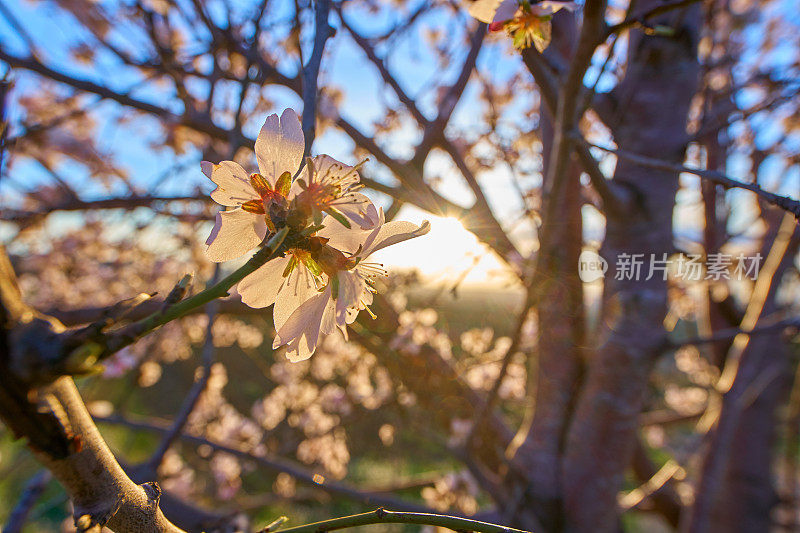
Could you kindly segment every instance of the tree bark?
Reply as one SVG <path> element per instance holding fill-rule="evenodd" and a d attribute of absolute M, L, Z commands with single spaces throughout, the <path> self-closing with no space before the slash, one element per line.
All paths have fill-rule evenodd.
<path fill-rule="evenodd" d="M 616 531 L 618 518 L 616 499 L 636 445 L 638 416 L 644 402 L 649 373 L 663 343 L 663 321 L 667 308 L 666 282 L 658 272 L 647 281 L 646 266 L 640 280 L 605 278 L 605 322 L 609 327 L 607 339 L 588 364 L 586 379 L 568 435 L 563 472 L 566 531 Z M 645 35 L 639 30 L 631 30 L 626 76 L 614 92 L 619 120 L 610 125 L 619 148 L 677 163 L 683 162 L 687 139 L 686 126 L 689 107 L 697 87 L 699 69 L 697 54 L 699 7 L 695 6 L 659 18 L 653 22 L 675 28 L 672 36 Z M 619 159 L 613 181 L 630 189 L 638 200 L 638 208 L 624 216 L 607 215 L 607 233 L 601 254 L 612 266 L 622 254 L 642 254 L 647 263 L 653 253 L 657 259 L 673 252 L 672 214 L 679 179 L 676 173 L 645 168 Z M 651 0 L 638 7 L 645 10 L 660 4 Z"/>
<path fill-rule="evenodd" d="M 567 425 L 573 406 L 582 366 L 580 353 L 584 338 L 584 323 L 582 283 L 578 277 L 578 262 L 582 247 L 582 199 L 579 166 L 573 161 L 568 167 L 562 194 L 545 200 L 557 203 L 558 218 L 544 221 L 540 230 L 540 246 L 538 263 L 533 281 L 538 321 L 538 339 L 536 352 L 529 362 L 529 386 L 532 391 L 529 409 L 534 413 L 530 422 L 514 440 L 524 437 L 515 454 L 530 480 L 528 502 L 546 530 L 558 530 L 562 524 L 560 475 L 561 457 Z M 550 118 L 542 114 L 543 168 L 548 168 L 553 132 Z"/>

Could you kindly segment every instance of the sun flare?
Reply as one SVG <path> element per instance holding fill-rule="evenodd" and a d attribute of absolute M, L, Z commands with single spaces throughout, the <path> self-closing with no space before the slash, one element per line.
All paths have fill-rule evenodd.
<path fill-rule="evenodd" d="M 431 231 L 423 237 L 379 252 L 374 255 L 375 259 L 383 262 L 389 270 L 416 270 L 428 281 L 440 281 L 457 278 L 465 274 L 464 283 L 480 285 L 498 283 L 503 279 L 508 279 L 503 274 L 508 272 L 508 267 L 470 232 L 465 229 L 461 221 L 454 217 L 437 217 L 416 209 L 404 208 L 397 218 L 420 224 L 426 218 L 431 224 Z"/>

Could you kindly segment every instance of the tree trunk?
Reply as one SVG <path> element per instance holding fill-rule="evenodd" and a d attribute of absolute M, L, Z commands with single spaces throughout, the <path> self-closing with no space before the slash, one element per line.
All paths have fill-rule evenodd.
<path fill-rule="evenodd" d="M 563 473 L 566 531 L 614 531 L 618 525 L 616 498 L 636 445 L 639 413 L 644 402 L 649 373 L 663 343 L 663 321 L 667 308 L 667 286 L 659 271 L 648 280 L 647 265 L 652 254 L 658 259 L 673 252 L 672 207 L 678 187 L 677 173 L 648 169 L 620 159 L 617 164 L 614 181 L 629 188 L 638 200 L 638 209 L 623 216 L 608 215 L 606 237 L 601 254 L 613 266 L 623 254 L 641 254 L 645 264 L 639 280 L 606 278 L 604 319 L 609 328 L 607 340 L 589 361 L 586 379 L 568 435 Z M 622 149 L 682 164 L 687 140 L 686 126 L 689 107 L 697 87 L 699 68 L 696 49 L 698 40 L 699 6 L 693 6 L 651 22 L 675 28 L 672 36 L 645 35 L 639 30 L 631 31 L 627 74 L 614 93 L 620 121 L 611 125 L 617 145 Z M 661 3 L 650 0 L 637 8 L 646 10 Z"/>

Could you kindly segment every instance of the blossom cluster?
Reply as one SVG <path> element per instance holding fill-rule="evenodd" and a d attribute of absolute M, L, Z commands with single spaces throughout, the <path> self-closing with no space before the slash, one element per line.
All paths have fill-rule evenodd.
<path fill-rule="evenodd" d="M 358 166 L 348 166 L 324 154 L 307 158 L 302 169 L 305 142 L 299 119 L 290 108 L 279 117 L 274 114 L 268 117 L 254 144 L 259 173 L 248 174 L 237 162 L 226 161 L 216 164 L 205 161 L 201 164 L 204 174 L 217 185 L 210 197 L 227 209 L 218 212 L 215 225 L 206 243 L 208 257 L 216 263 L 239 258 L 279 231 L 287 230 L 281 254 L 245 277 L 237 286 L 243 302 L 254 309 L 272 305 L 276 334 L 273 347 L 287 345 L 287 355 L 292 362 L 306 359 L 312 355 L 322 334 L 330 334 L 338 329 L 347 337 L 346 326 L 354 321 L 361 310 L 368 310 L 373 298 L 375 277 L 387 274 L 382 265 L 368 261 L 371 254 L 383 248 L 428 233 L 429 225 L 426 221 L 420 226 L 408 222 L 386 221 L 382 209 L 377 209 L 367 197 L 358 191 L 361 187 Z"/>

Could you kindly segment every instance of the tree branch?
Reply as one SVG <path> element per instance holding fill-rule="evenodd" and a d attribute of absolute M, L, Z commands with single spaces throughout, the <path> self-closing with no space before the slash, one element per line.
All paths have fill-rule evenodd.
<path fill-rule="evenodd" d="M 13 370 L 12 350 L 26 354 L 52 349 L 54 340 L 53 331 L 59 324 L 39 317 L 22 301 L 14 274 L 4 250 L 0 248 L 0 369 L 0 416 L 17 438 L 27 438 L 29 447 L 40 461 L 59 481 L 73 501 L 75 523 L 79 531 L 96 531 L 106 525 L 118 533 L 145 531 L 176 533 L 182 532 L 165 518 L 159 507 L 160 491 L 156 483 L 135 484 L 124 472 L 97 430 L 72 380 L 64 376 L 46 387 L 33 387 L 18 377 Z"/>
<path fill-rule="evenodd" d="M 214 360 L 214 341 L 213 328 L 217 314 L 218 301 L 213 301 L 208 305 L 206 313 L 208 322 L 206 327 L 205 340 L 202 350 L 202 364 L 199 368 L 200 374 L 196 379 L 184 400 L 171 428 L 163 437 L 157 448 L 146 464 L 153 472 L 157 472 L 168 450 L 183 431 L 207 386 Z M 217 283 L 221 266 L 217 262 L 214 269 L 212 285 Z"/>
<path fill-rule="evenodd" d="M 303 69 L 302 77 L 303 81 L 302 92 L 302 98 L 304 105 L 302 116 L 302 127 L 305 138 L 305 149 L 304 156 L 310 155 L 316 131 L 317 98 L 318 92 L 318 79 L 320 67 L 326 41 L 335 33 L 328 23 L 328 19 L 330 11 L 330 0 L 316 0 L 314 4 L 315 18 L 315 35 L 314 44 L 311 56 Z"/>
<path fill-rule="evenodd" d="M 756 184 L 741 182 L 733 179 L 718 171 L 701 169 L 696 169 L 623 150 L 609 148 L 594 144 L 588 141 L 578 132 L 574 132 L 569 135 L 573 140 L 587 147 L 597 148 L 642 166 L 660 170 L 681 173 L 689 173 L 711 181 L 726 188 L 739 188 L 753 192 L 767 202 L 781 208 L 794 215 L 796 219 L 800 220 L 800 201 L 791 198 L 766 191 Z"/>
<path fill-rule="evenodd" d="M 373 524 L 392 523 L 413 524 L 447 528 L 459 532 L 472 531 L 484 533 L 524 533 L 520 530 L 475 520 L 437 514 L 388 511 L 380 508 L 375 511 L 322 521 L 302 526 L 275 530 L 262 530 L 262 532 L 271 531 L 278 531 L 282 533 L 318 533 Z"/>
<path fill-rule="evenodd" d="M 423 137 L 416 149 L 411 161 L 414 166 L 421 169 L 431 149 L 442 136 L 451 116 L 463 93 L 465 87 L 473 71 L 487 31 L 486 23 L 481 23 L 476 28 L 471 38 L 471 46 L 457 79 L 447 91 L 439 104 L 440 110 L 436 118 L 427 124 L 423 133 Z"/>
<path fill-rule="evenodd" d="M 186 113 L 182 115 L 178 115 L 163 107 L 137 99 L 124 93 L 117 92 L 99 84 L 72 76 L 48 67 L 36 59 L 15 56 L 0 47 L 0 59 L 13 67 L 33 71 L 43 76 L 85 92 L 95 94 L 104 99 L 112 100 L 122 105 L 158 116 L 167 123 L 182 124 L 192 128 L 216 138 L 227 140 L 230 133 L 225 129 L 218 126 L 200 116 Z"/>
<path fill-rule="evenodd" d="M 255 455 L 247 451 L 220 443 L 203 437 L 180 433 L 178 439 L 195 447 L 206 446 L 215 451 L 223 452 L 234 456 L 242 460 L 251 461 L 267 469 L 288 474 L 300 482 L 327 492 L 369 505 L 385 505 L 410 511 L 423 512 L 430 511 L 427 507 L 411 502 L 407 502 L 385 494 L 363 491 L 341 482 L 326 479 L 320 482 L 318 477 L 299 466 L 285 459 L 260 455 Z M 167 434 L 172 426 L 123 418 L 119 416 L 96 416 L 95 420 L 100 423 L 123 426 L 138 430 L 142 430 Z"/>
<path fill-rule="evenodd" d="M 356 32 L 345 19 L 341 7 L 337 5 L 337 9 L 342 25 L 349 33 L 355 42 L 364 52 L 369 60 L 374 64 L 382 78 L 394 91 L 401 103 L 403 103 L 420 125 L 424 126 L 428 124 L 428 120 L 419 109 L 415 102 L 403 89 L 395 77 L 391 75 L 384 61 L 378 57 L 368 40 Z"/>
<path fill-rule="evenodd" d="M 605 38 L 621 32 L 632 27 L 647 28 L 646 24 L 648 20 L 662 14 L 689 6 L 703 0 L 679 0 L 659 5 L 645 12 L 626 19 L 621 22 L 609 27 L 606 31 Z"/>
<path fill-rule="evenodd" d="M 58 211 L 81 211 L 111 209 L 133 209 L 139 207 L 150 207 L 156 204 L 174 202 L 198 202 L 209 203 L 213 202 L 207 194 L 201 195 L 179 196 L 176 197 L 147 195 L 141 196 L 114 197 L 97 200 L 90 200 L 70 199 L 65 202 L 50 206 L 37 211 L 29 211 L 10 209 L 0 209 L 0 217 L 3 221 L 26 225 L 34 223 L 52 213 Z"/>
<path fill-rule="evenodd" d="M 129 345 L 148 333 L 167 323 L 177 319 L 217 299 L 228 295 L 228 290 L 268 261 L 282 253 L 284 241 L 289 229 L 285 227 L 272 237 L 268 243 L 258 251 L 241 267 L 210 287 L 191 297 L 160 310 L 114 333 L 105 335 L 101 338 L 94 340 L 102 350 L 96 357 L 101 360 Z"/>

